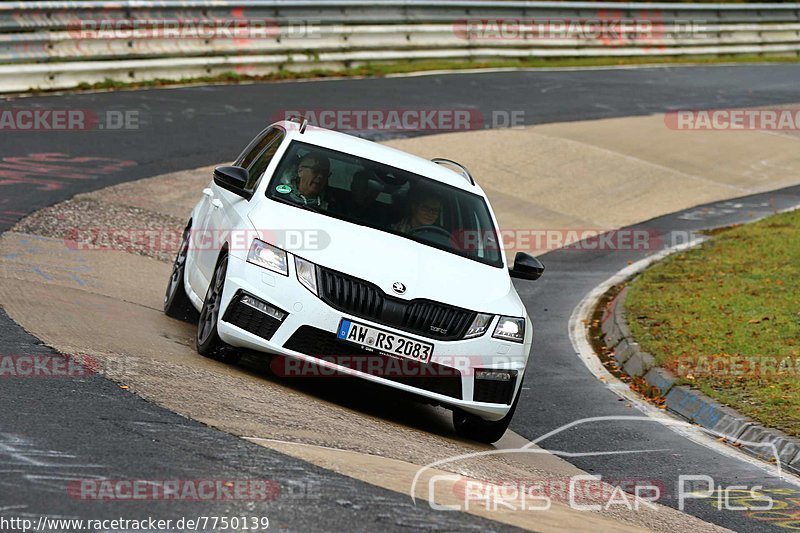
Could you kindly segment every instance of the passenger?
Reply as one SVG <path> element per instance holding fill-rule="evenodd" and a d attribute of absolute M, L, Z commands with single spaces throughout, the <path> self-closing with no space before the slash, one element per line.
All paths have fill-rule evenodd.
<path fill-rule="evenodd" d="M 292 188 L 288 195 L 290 199 L 298 203 L 327 210 L 330 202 L 324 197 L 330 174 L 330 162 L 327 157 L 313 153 L 307 153 L 300 161 L 293 175 L 283 179 L 283 186 L 287 185 Z"/>
<path fill-rule="evenodd" d="M 432 191 L 424 190 L 416 190 L 412 189 L 406 213 L 402 220 L 393 226 L 394 230 L 402 233 L 409 234 L 419 227 L 435 225 L 439 219 L 442 209 L 443 204 L 439 195 Z"/>

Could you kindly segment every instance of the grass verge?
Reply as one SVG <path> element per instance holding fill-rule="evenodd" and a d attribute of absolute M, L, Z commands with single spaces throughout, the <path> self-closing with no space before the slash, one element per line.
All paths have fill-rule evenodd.
<path fill-rule="evenodd" d="M 776 215 L 755 223 L 716 232 L 713 238 L 697 248 L 673 255 L 643 273 L 631 283 L 625 305 L 631 331 L 644 350 L 652 354 L 661 366 L 670 369 L 686 384 L 691 384 L 706 394 L 771 427 L 775 427 L 795 436 L 800 436 L 800 267 L 800 210 Z"/>

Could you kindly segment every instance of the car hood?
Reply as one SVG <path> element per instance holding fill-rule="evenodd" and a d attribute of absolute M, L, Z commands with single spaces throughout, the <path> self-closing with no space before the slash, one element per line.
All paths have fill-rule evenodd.
<path fill-rule="evenodd" d="M 319 265 L 371 282 L 388 294 L 405 300 L 426 299 L 480 312 L 517 316 L 525 316 L 524 307 L 514 289 L 506 269 L 487 265 L 398 236 L 273 201 L 268 201 L 250 212 L 249 217 L 261 239 Z M 405 284 L 406 292 L 400 296 L 392 288 L 395 282 Z"/>

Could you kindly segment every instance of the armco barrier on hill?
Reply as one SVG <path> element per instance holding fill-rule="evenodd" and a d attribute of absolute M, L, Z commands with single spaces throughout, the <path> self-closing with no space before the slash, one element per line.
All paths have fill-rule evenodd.
<path fill-rule="evenodd" d="M 354 0 L 335 2 L 320 0 L 266 0 L 126 1 L 115 2 L 0 2 L 0 92 L 68 88 L 109 79 L 121 82 L 213 76 L 228 72 L 246 75 L 266 75 L 280 70 L 335 69 L 369 63 L 414 60 L 471 60 L 539 58 L 647 56 L 796 55 L 800 52 L 800 4 L 701 4 L 490 1 Z"/>

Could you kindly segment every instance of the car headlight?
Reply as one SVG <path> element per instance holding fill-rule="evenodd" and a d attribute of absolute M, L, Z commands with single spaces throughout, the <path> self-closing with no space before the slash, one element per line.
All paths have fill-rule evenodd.
<path fill-rule="evenodd" d="M 525 319 L 523 318 L 509 317 L 501 316 L 492 336 L 498 339 L 507 340 L 517 342 L 523 342 L 525 333 Z"/>
<path fill-rule="evenodd" d="M 316 274 L 316 266 L 315 264 L 295 256 L 294 256 L 297 277 L 301 284 L 311 291 L 314 294 L 318 296 Z"/>
<path fill-rule="evenodd" d="M 247 256 L 247 261 L 251 263 L 288 277 L 288 263 L 287 254 L 285 251 L 257 239 L 254 239 Z"/>
<path fill-rule="evenodd" d="M 475 318 L 464 336 L 464 339 L 479 337 L 485 334 L 494 316 L 490 314 L 477 314 Z"/>

